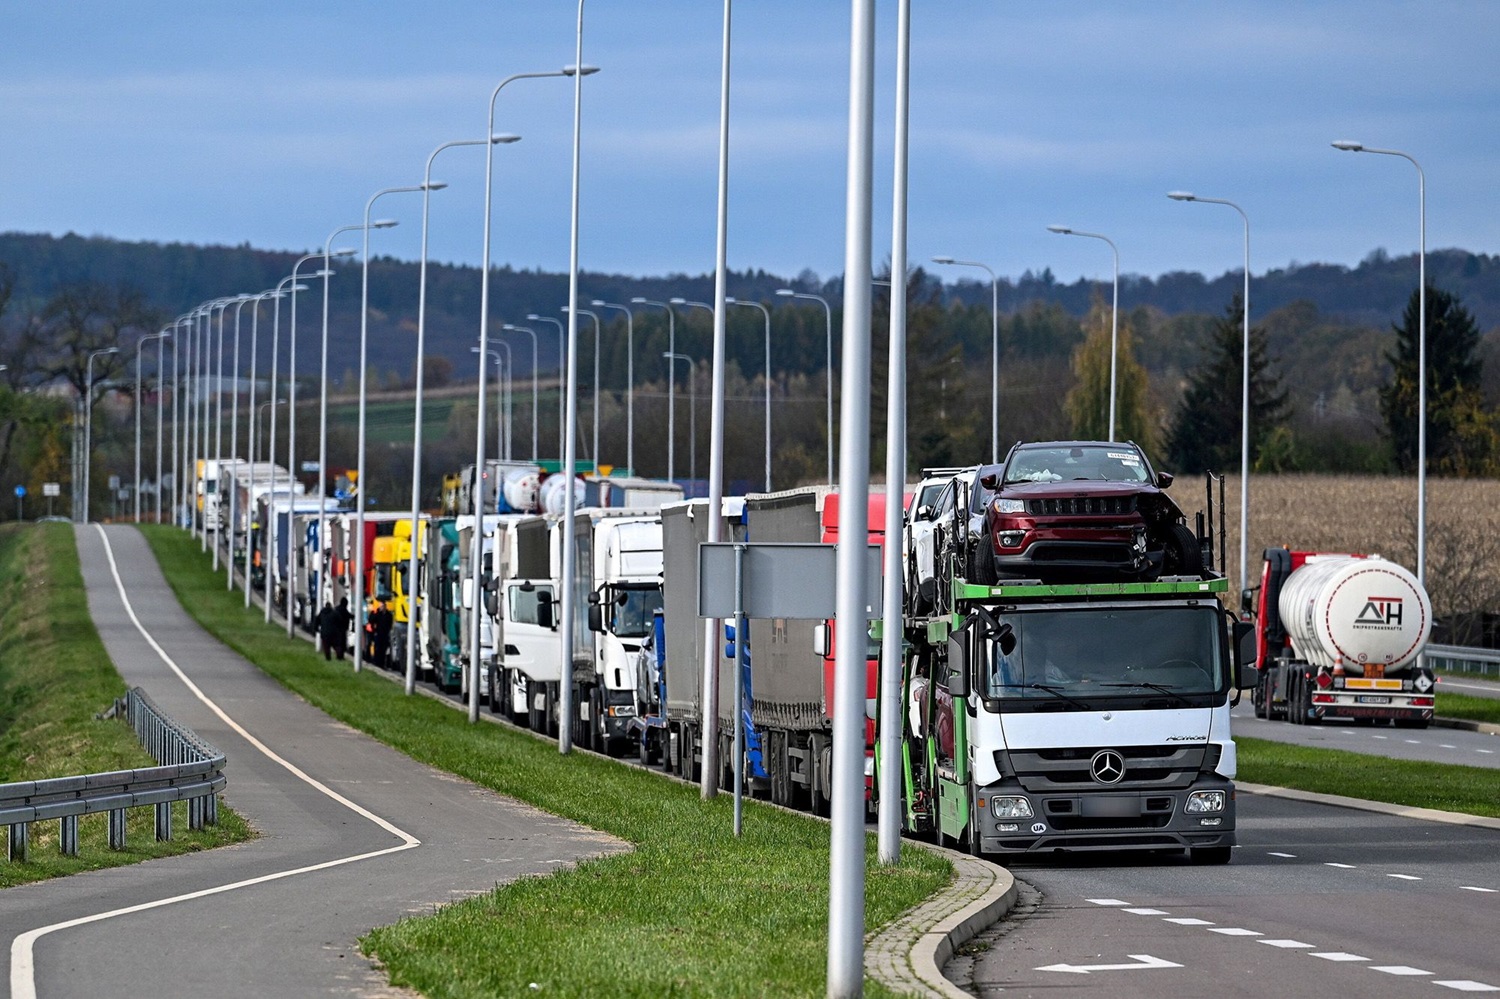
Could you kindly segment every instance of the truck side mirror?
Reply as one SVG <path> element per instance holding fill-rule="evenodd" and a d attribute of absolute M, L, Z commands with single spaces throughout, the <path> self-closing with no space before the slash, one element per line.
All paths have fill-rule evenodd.
<path fill-rule="evenodd" d="M 965 631 L 947 640 L 947 660 L 948 672 L 944 685 L 955 700 L 966 699 L 970 693 L 968 663 L 969 632 Z"/>
<path fill-rule="evenodd" d="M 500 610 L 500 602 L 497 588 L 492 587 L 487 589 L 484 600 L 486 612 L 492 617 L 498 617 Z"/>
<path fill-rule="evenodd" d="M 538 626 L 555 630 L 555 622 L 552 595 L 548 590 L 538 590 L 537 595 L 537 602 L 536 613 Z"/>
<path fill-rule="evenodd" d="M 1237 669 L 1237 686 L 1239 690 L 1253 690 L 1259 685 L 1260 671 L 1253 663 L 1241 663 Z"/>
<path fill-rule="evenodd" d="M 1246 665 L 1255 666 L 1257 662 L 1257 645 L 1254 625 L 1248 622 L 1234 621 L 1232 627 L 1236 653 L 1236 663 L 1242 666 Z"/>
<path fill-rule="evenodd" d="M 829 656 L 831 647 L 830 636 L 830 626 L 826 621 L 815 624 L 813 634 L 813 650 L 815 655 L 825 658 Z"/>
<path fill-rule="evenodd" d="M 591 631 L 596 632 L 604 632 L 604 626 L 602 609 L 596 599 L 588 606 L 588 626 Z"/>

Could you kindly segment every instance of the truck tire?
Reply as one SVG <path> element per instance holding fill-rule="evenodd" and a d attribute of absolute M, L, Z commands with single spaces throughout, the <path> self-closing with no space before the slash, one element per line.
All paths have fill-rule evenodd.
<path fill-rule="evenodd" d="M 966 572 L 969 583 L 987 586 L 994 585 L 998 578 L 992 554 L 988 549 L 987 539 L 981 540 L 976 539 L 968 548 L 966 555 Z"/>
<path fill-rule="evenodd" d="M 1192 848 L 1189 852 L 1191 863 L 1198 866 L 1221 865 L 1229 863 L 1233 849 L 1228 846 Z"/>
<path fill-rule="evenodd" d="M 497 715 L 501 714 L 500 701 L 497 679 L 498 669 L 492 669 L 488 671 L 487 682 L 487 689 L 488 709 L 491 714 Z"/>
<path fill-rule="evenodd" d="M 1252 704 L 1254 717 L 1258 719 L 1265 719 L 1269 718 L 1268 695 L 1268 685 L 1267 678 L 1262 675 L 1252 693 Z"/>
<path fill-rule="evenodd" d="M 539 708 L 535 704 L 536 699 L 542 692 L 536 689 L 529 679 L 526 684 L 526 711 L 524 724 L 532 731 L 542 735 L 546 735 L 546 720 L 543 708 Z"/>

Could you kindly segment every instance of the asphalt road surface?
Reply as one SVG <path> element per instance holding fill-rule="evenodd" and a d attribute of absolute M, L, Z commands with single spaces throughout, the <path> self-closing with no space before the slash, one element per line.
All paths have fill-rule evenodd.
<path fill-rule="evenodd" d="M 523 876 L 625 848 L 624 844 L 424 766 L 332 720 L 293 695 L 201 630 L 179 606 L 142 537 L 132 527 L 78 528 L 78 541 L 91 612 L 109 653 L 127 683 L 144 687 L 163 709 L 228 755 L 226 801 L 257 827 L 259 839 L 237 846 L 12 888 L 0 894 L 0 929 L 11 942 L 8 979 L 12 997 L 399 995 L 357 950 L 356 939 L 369 929 Z"/>
<path fill-rule="evenodd" d="M 1132 858 L 1117 854 L 1093 858 L 1006 863 L 1020 880 L 1032 887 L 1014 916 L 984 935 L 945 971 L 980 996 L 1108 997 L 1112 999 L 1191 997 L 1439 997 L 1461 993 L 1500 993 L 1500 964 L 1493 941 L 1500 918 L 1500 830 L 1399 818 L 1325 805 L 1243 794 L 1239 798 L 1239 845 L 1227 867 L 1195 867 L 1177 858 Z"/>
<path fill-rule="evenodd" d="M 1299 726 L 1280 720 L 1255 719 L 1248 696 L 1231 712 L 1234 737 L 1249 737 L 1322 748 L 1332 748 L 1394 758 L 1494 768 L 1500 766 L 1500 735 L 1434 726 L 1424 729 L 1398 729 L 1388 726 L 1360 726 L 1349 720 L 1326 720 L 1317 725 Z"/>

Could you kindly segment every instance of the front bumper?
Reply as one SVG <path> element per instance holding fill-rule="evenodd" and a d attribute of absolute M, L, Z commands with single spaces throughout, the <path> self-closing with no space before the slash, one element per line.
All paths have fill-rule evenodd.
<path fill-rule="evenodd" d="M 1231 846 L 1235 844 L 1235 801 L 1232 781 L 1207 773 L 1189 787 L 1173 789 L 1113 790 L 1035 793 L 1027 791 L 1016 781 L 1005 781 L 982 789 L 976 796 L 975 818 L 983 853 L 1023 854 L 1047 851 L 1114 851 L 1132 849 L 1184 849 Z M 1031 818 L 996 818 L 992 804 L 996 796 L 1025 796 L 1032 807 Z M 1223 810 L 1215 812 L 1193 813 L 1186 811 L 1191 794 L 1206 791 L 1223 791 Z"/>

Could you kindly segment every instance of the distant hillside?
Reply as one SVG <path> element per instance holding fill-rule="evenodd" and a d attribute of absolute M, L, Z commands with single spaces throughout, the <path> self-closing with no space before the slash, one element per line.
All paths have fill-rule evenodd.
<path fill-rule="evenodd" d="M 212 297 L 267 289 L 288 274 L 299 254 L 239 247 L 124 242 L 101 237 L 54 236 L 0 232 L 0 263 L 9 267 L 16 284 L 8 322 L 45 301 L 58 287 L 81 280 L 134 285 L 168 318 Z M 1253 275 L 1252 312 L 1257 319 L 1297 301 L 1311 301 L 1324 318 L 1388 331 L 1415 285 L 1416 260 L 1376 251 L 1356 268 L 1309 263 Z M 392 378 L 411 374 L 419 281 L 417 264 L 383 257 L 371 260 L 369 350 L 372 367 Z M 428 349 L 452 360 L 456 378 L 472 378 L 476 363 L 470 348 L 478 334 L 479 284 L 477 268 L 429 265 Z M 1221 314 L 1242 281 L 1234 272 L 1211 278 L 1187 271 L 1154 277 L 1123 276 L 1120 306 L 1129 311 L 1147 307 L 1166 317 Z M 1500 258 L 1452 249 L 1428 253 L 1429 280 L 1459 295 L 1484 330 L 1500 327 Z M 567 292 L 567 275 L 503 268 L 495 270 L 491 291 L 493 321 L 525 324 L 528 312 L 559 317 Z M 582 298 L 625 303 L 635 296 L 661 300 L 676 296 L 702 301 L 713 295 L 713 275 L 670 275 L 645 279 L 585 272 L 581 276 Z M 1064 285 L 1047 270 L 1000 281 L 1000 305 L 1009 314 L 1039 303 L 1057 306 L 1078 317 L 1085 313 L 1100 284 L 1080 279 Z M 346 263 L 330 285 L 331 373 L 336 380 L 353 368 L 358 344 L 359 266 Z M 820 282 L 808 271 L 797 280 L 757 271 L 732 273 L 730 291 L 740 299 L 776 302 L 775 289 L 791 285 L 828 296 L 837 310 L 839 281 Z M 822 369 L 821 328 L 775 338 L 776 369 L 812 371 Z M 700 309 L 678 310 L 679 347 L 700 358 L 707 352 L 707 314 Z M 299 312 L 298 369 L 311 372 L 318 361 L 317 309 Z M 971 280 L 943 286 L 946 299 L 988 309 L 989 286 Z M 745 371 L 759 371 L 762 346 L 755 337 L 735 336 L 731 349 Z M 539 335 L 539 366 L 544 373 L 556 365 L 558 350 L 555 326 L 533 323 Z M 749 310 L 735 310 L 736 329 L 755 330 L 761 320 Z M 530 366 L 530 341 L 518 341 L 517 372 L 526 375 Z M 624 343 L 605 343 L 606 364 L 624 363 Z M 637 323 L 661 325 L 661 310 L 641 307 Z M 921 278 L 927 291 L 938 290 L 937 277 L 929 273 Z M 616 322 L 620 313 L 606 310 L 600 318 Z"/>

